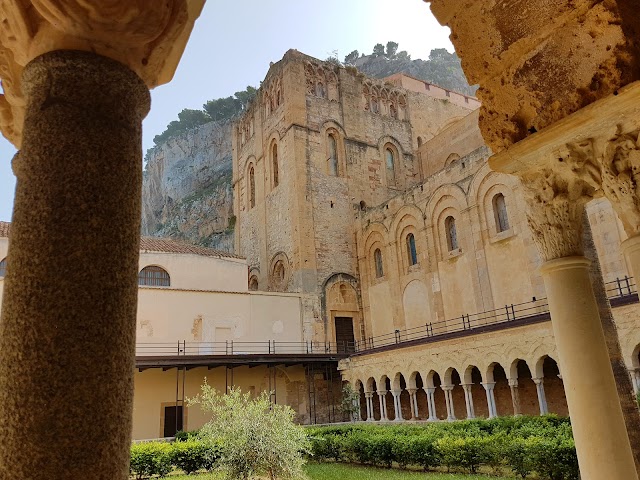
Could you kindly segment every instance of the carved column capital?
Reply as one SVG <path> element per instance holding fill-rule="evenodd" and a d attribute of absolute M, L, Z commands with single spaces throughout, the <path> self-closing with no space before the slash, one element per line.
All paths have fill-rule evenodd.
<path fill-rule="evenodd" d="M 126 65 L 140 76 L 150 89 L 171 80 L 194 24 L 204 5 L 204 0 L 169 0 L 162 2 L 150 0 L 103 0 L 99 2 L 88 2 L 80 0 L 3 0 L 0 4 L 0 74 L 5 95 L 0 95 L 0 128 L 5 136 L 16 146 L 20 146 L 25 104 L 21 87 L 21 76 L 23 68 L 36 57 L 55 50 L 79 50 L 92 52 L 115 60 Z"/>

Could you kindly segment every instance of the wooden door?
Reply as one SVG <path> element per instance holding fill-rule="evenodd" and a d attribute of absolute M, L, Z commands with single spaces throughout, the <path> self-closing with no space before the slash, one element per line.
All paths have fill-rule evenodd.
<path fill-rule="evenodd" d="M 353 318 L 349 317 L 335 317 L 335 327 L 337 350 L 338 353 L 351 353 L 355 351 L 355 341 L 353 325 Z"/>

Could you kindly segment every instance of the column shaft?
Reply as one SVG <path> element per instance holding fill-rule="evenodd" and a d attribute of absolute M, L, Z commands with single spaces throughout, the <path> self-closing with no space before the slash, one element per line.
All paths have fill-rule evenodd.
<path fill-rule="evenodd" d="M 589 276 L 589 262 L 583 257 L 566 257 L 546 262 L 541 270 L 545 284 L 560 363 L 582 477 L 586 480 L 605 478 L 613 480 L 638 479 L 622 412 L 595 298 Z"/>
<path fill-rule="evenodd" d="M 519 386 L 517 379 L 513 380 L 509 380 L 509 384 L 511 393 L 514 416 L 522 415 L 521 414 L 520 399 L 518 386 Z"/>
<path fill-rule="evenodd" d="M 142 80 L 124 65 L 92 53 L 73 51 L 55 51 L 36 58 L 25 68 L 22 85 L 27 101 L 22 148 L 13 165 L 17 181 L 0 331 L 0 432 L 0 478 L 57 479 L 84 478 L 111 480 L 128 478 L 127 467 L 131 440 L 142 172 L 141 123 L 150 106 L 149 92 Z"/>
<path fill-rule="evenodd" d="M 387 419 L 386 410 L 386 401 L 385 396 L 386 392 L 379 391 L 378 394 L 380 406 L 380 421 L 383 421 Z"/>
<path fill-rule="evenodd" d="M 433 421 L 437 420 L 437 416 L 435 406 L 435 402 L 434 398 L 435 388 L 433 387 L 428 387 L 424 389 L 427 394 L 428 416 L 429 414 L 428 420 Z"/>
<path fill-rule="evenodd" d="M 472 384 L 465 384 L 462 385 L 464 389 L 466 406 L 467 414 L 467 419 L 471 419 L 475 418 L 475 414 L 473 401 L 472 390 Z"/>
<path fill-rule="evenodd" d="M 536 386 L 537 393 L 539 404 L 540 415 L 544 415 L 548 414 L 548 409 L 544 387 L 544 378 L 534 378 L 533 380 Z"/>

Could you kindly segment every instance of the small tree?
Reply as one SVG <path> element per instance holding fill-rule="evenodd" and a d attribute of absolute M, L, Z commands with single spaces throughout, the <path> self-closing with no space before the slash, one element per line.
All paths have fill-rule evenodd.
<path fill-rule="evenodd" d="M 342 393 L 342 399 L 340 409 L 351 421 L 355 421 L 359 420 L 358 415 L 360 411 L 360 393 L 354 390 L 351 384 L 347 383 L 343 386 Z"/>
<path fill-rule="evenodd" d="M 201 429 L 200 437 L 204 440 L 218 443 L 221 447 L 220 465 L 230 478 L 247 480 L 254 476 L 267 475 L 271 480 L 280 479 L 287 480 L 304 479 L 304 454 L 310 452 L 310 443 L 304 429 L 293 422 L 295 412 L 288 406 L 270 403 L 270 392 L 264 392 L 253 400 L 248 393 L 243 394 L 239 388 L 230 388 L 226 395 L 221 395 L 205 381 L 199 395 L 188 401 L 189 405 L 199 405 L 203 410 L 212 414 L 212 420 Z"/>

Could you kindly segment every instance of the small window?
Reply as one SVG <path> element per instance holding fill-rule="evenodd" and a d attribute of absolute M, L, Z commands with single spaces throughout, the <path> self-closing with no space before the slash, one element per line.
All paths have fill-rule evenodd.
<path fill-rule="evenodd" d="M 6 276 L 7 260 L 6 258 L 5 258 L 0 261 L 0 277 L 2 277 Z"/>
<path fill-rule="evenodd" d="M 321 98 L 325 98 L 326 96 L 326 92 L 324 84 L 322 82 L 318 82 L 316 86 L 316 96 L 320 97 Z"/>
<path fill-rule="evenodd" d="M 374 113 L 378 113 L 379 111 L 379 105 L 377 99 L 373 98 L 371 100 L 371 111 Z"/>
<path fill-rule="evenodd" d="M 503 193 L 499 193 L 494 196 L 492 201 L 497 233 L 500 233 L 509 230 L 509 223 L 505 200 Z"/>
<path fill-rule="evenodd" d="M 139 273 L 139 286 L 170 287 L 170 277 L 167 271 L 160 267 L 156 266 L 149 266 L 142 269 Z"/>
<path fill-rule="evenodd" d="M 337 143 L 334 135 L 329 133 L 328 140 L 329 146 L 328 165 L 328 170 L 330 175 L 334 176 L 338 176 L 339 172 L 338 160 Z"/>
<path fill-rule="evenodd" d="M 386 148 L 385 151 L 386 162 L 387 182 L 388 186 L 395 186 L 395 156 L 393 150 L 390 148 Z"/>
<path fill-rule="evenodd" d="M 184 418 L 183 411 L 183 406 L 166 406 L 164 409 L 164 425 L 163 432 L 165 438 L 174 437 L 178 431 L 182 431 L 183 429 Z"/>
<path fill-rule="evenodd" d="M 380 249 L 376 249 L 374 253 L 375 268 L 376 274 L 376 278 L 380 278 L 384 276 L 383 262 L 381 250 Z"/>
<path fill-rule="evenodd" d="M 411 233 L 407 235 L 406 241 L 407 243 L 407 248 L 409 263 L 410 266 L 416 265 L 418 262 L 416 245 L 414 233 Z"/>
<path fill-rule="evenodd" d="M 417 143 L 419 149 L 422 146 L 423 142 L 423 140 L 421 136 L 418 136 L 417 139 Z"/>
<path fill-rule="evenodd" d="M 285 288 L 285 281 L 286 275 L 284 262 L 281 260 L 279 260 L 275 263 L 272 274 L 274 284 L 276 288 Z"/>
<path fill-rule="evenodd" d="M 255 206 L 255 176 L 254 167 L 252 166 L 250 167 L 249 176 L 249 198 L 250 208 L 254 208 Z"/>
<path fill-rule="evenodd" d="M 390 104 L 389 111 L 392 118 L 396 119 L 398 118 L 397 114 L 397 110 L 394 104 Z"/>
<path fill-rule="evenodd" d="M 253 275 L 252 275 L 249 280 L 249 290 L 252 291 L 256 291 L 260 288 L 259 287 L 257 276 Z"/>
<path fill-rule="evenodd" d="M 278 151 L 277 144 L 274 143 L 272 149 L 272 153 L 273 175 L 273 184 L 274 188 L 278 186 L 279 184 L 279 172 Z"/>
<path fill-rule="evenodd" d="M 447 240 L 447 245 L 450 252 L 459 249 L 458 245 L 456 225 L 454 217 L 450 216 L 445 219 L 445 225 Z"/>

